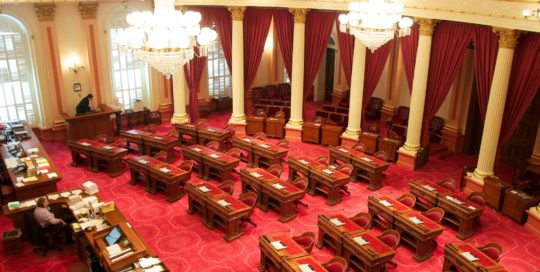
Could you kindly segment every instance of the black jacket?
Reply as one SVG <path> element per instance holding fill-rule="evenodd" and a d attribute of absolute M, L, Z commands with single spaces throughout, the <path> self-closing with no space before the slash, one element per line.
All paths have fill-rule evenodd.
<path fill-rule="evenodd" d="M 76 108 L 76 113 L 77 115 L 84 114 L 92 111 L 91 110 L 89 106 L 89 104 L 90 102 L 88 97 L 84 97 L 79 103 Z"/>

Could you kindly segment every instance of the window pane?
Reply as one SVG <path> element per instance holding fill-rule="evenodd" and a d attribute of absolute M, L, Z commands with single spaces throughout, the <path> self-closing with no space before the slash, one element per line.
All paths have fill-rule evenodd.
<path fill-rule="evenodd" d="M 220 45 L 218 40 L 215 40 L 213 50 L 209 51 L 208 56 L 208 60 L 207 64 L 208 68 L 208 91 L 210 96 L 222 96 L 227 95 L 224 91 L 225 89 L 230 88 L 230 75 L 226 61 L 224 57 L 223 50 Z"/>

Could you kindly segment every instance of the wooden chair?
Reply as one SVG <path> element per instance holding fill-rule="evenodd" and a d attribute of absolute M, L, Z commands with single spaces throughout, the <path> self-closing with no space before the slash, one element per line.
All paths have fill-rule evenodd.
<path fill-rule="evenodd" d="M 346 163 L 342 165 L 341 165 L 335 169 L 335 170 L 340 172 L 348 176 L 350 176 L 353 170 L 353 166 L 350 164 Z M 345 185 L 341 187 L 341 190 L 348 194 L 349 195 L 351 195 L 350 190 L 349 192 L 348 187 L 349 186 Z"/>
<path fill-rule="evenodd" d="M 365 229 L 368 229 L 371 223 L 372 218 L 370 214 L 365 212 L 361 212 L 354 215 L 354 216 L 350 218 L 354 223 L 361 227 Z"/>
<path fill-rule="evenodd" d="M 326 165 L 328 165 L 329 161 L 329 157 L 328 156 L 323 154 L 323 155 L 318 156 L 315 160 L 316 161 Z"/>
<path fill-rule="evenodd" d="M 224 154 L 240 159 L 241 159 L 242 155 L 242 150 L 238 148 L 235 147 L 230 149 Z"/>
<path fill-rule="evenodd" d="M 359 143 L 355 144 L 352 148 L 352 149 L 362 152 L 364 152 L 366 148 L 364 143 Z"/>
<path fill-rule="evenodd" d="M 479 192 L 473 192 L 467 196 L 467 199 L 481 206 L 485 206 L 486 202 L 483 193 Z M 474 221 L 474 223 L 481 227 L 480 217 L 476 217 Z"/>
<path fill-rule="evenodd" d="M 245 204 L 251 207 L 250 211 L 249 211 L 248 215 L 240 219 L 242 224 L 246 222 L 256 227 L 258 225 L 252 221 L 251 217 L 254 211 L 254 207 L 257 201 L 257 194 L 254 192 L 248 192 L 243 194 L 237 199 L 243 202 Z"/>
<path fill-rule="evenodd" d="M 422 212 L 423 215 L 427 217 L 431 220 L 437 223 L 441 223 L 443 218 L 444 218 L 445 211 L 442 209 L 438 207 L 434 207 L 424 212 Z"/>
<path fill-rule="evenodd" d="M 377 237 L 380 240 L 388 246 L 394 249 L 396 249 L 399 244 L 400 238 L 400 234 L 396 230 L 388 229 L 390 230 L 386 230 Z M 393 267 L 396 267 L 397 265 L 398 264 L 393 261 L 389 261 L 388 264 L 389 264 Z"/>
<path fill-rule="evenodd" d="M 383 106 L 384 102 L 381 98 L 376 97 L 372 97 L 369 101 L 367 106 L 365 110 L 365 115 L 368 120 L 376 120 L 380 119 L 381 112 L 380 112 Z"/>
<path fill-rule="evenodd" d="M 154 158 L 163 162 L 166 162 L 167 160 L 167 152 L 165 151 L 160 151 L 154 155 L 153 158 Z"/>
<path fill-rule="evenodd" d="M 347 262 L 344 258 L 337 256 L 332 258 L 329 261 L 323 264 L 322 263 L 323 267 L 330 272 L 343 272 L 347 271 Z"/>
<path fill-rule="evenodd" d="M 416 200 L 416 196 L 408 193 L 401 195 L 397 200 L 403 204 L 411 208 L 412 208 L 415 206 Z"/>
<path fill-rule="evenodd" d="M 290 182 L 291 184 L 301 190 L 306 191 L 308 186 L 308 181 L 306 177 L 297 177 L 296 179 Z M 298 205 L 301 205 L 305 207 L 308 207 L 308 204 L 305 203 L 300 200 L 296 200 L 298 201 L 295 201 L 295 204 L 298 208 Z"/>
<path fill-rule="evenodd" d="M 210 141 L 206 146 L 211 149 L 217 151 L 219 151 L 220 147 L 221 144 L 219 142 L 215 141 Z"/>
<path fill-rule="evenodd" d="M 225 181 L 224 181 L 220 184 L 217 187 L 222 190 L 226 193 L 230 195 L 233 195 L 234 189 L 234 181 L 232 180 L 227 180 Z"/>
<path fill-rule="evenodd" d="M 384 151 L 380 151 L 376 152 L 373 156 L 378 159 L 384 161 L 388 161 L 388 154 Z"/>
<path fill-rule="evenodd" d="M 292 239 L 301 246 L 309 253 L 311 253 L 312 250 L 315 243 L 315 233 L 311 232 L 306 232 L 298 236 L 293 236 Z"/>
<path fill-rule="evenodd" d="M 493 243 L 488 243 L 485 245 L 477 248 L 481 251 L 494 261 L 499 262 L 503 252 L 502 246 L 496 243 L 495 243 L 491 242 Z"/>
<path fill-rule="evenodd" d="M 194 167 L 194 161 L 192 160 L 186 160 L 182 162 L 177 166 L 177 167 L 185 171 L 190 172 L 191 172 L 193 167 Z"/>
<path fill-rule="evenodd" d="M 280 177 L 282 173 L 283 169 L 281 165 L 277 164 L 275 164 L 271 166 L 267 169 L 268 172 L 277 177 Z"/>
<path fill-rule="evenodd" d="M 455 192 L 456 186 L 456 181 L 452 178 L 445 178 L 443 179 L 437 183 L 440 186 L 449 190 L 453 192 Z"/>
<path fill-rule="evenodd" d="M 461 178 L 459 186 L 459 190 L 462 192 L 466 184 L 466 179 L 464 178 L 474 171 L 476 167 L 474 166 L 467 166 L 465 165 L 462 169 Z"/>

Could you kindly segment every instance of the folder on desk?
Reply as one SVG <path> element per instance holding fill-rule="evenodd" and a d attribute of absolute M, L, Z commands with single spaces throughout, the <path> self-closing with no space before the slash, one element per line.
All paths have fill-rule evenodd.
<path fill-rule="evenodd" d="M 272 248 L 273 246 L 276 250 L 280 250 L 285 249 L 287 248 L 285 244 L 284 244 L 280 241 L 273 241 L 272 243 L 271 241 Z"/>
<path fill-rule="evenodd" d="M 369 241 L 366 241 L 362 236 L 358 236 L 358 237 L 353 238 L 354 241 L 361 246 L 363 246 L 369 244 Z"/>
<path fill-rule="evenodd" d="M 330 222 L 336 226 L 339 226 L 337 227 L 344 225 L 344 222 L 343 222 L 337 218 L 332 218 L 334 219 L 330 219 Z"/>
<path fill-rule="evenodd" d="M 476 261 L 479 259 L 470 252 L 463 252 L 460 254 L 468 260 L 471 261 Z"/>
<path fill-rule="evenodd" d="M 301 272 L 314 272 L 317 270 L 315 270 L 308 264 L 301 264 L 297 267 L 299 268 Z"/>

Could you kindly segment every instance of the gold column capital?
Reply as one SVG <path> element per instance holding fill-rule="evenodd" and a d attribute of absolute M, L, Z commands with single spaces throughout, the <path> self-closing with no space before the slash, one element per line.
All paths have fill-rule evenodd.
<path fill-rule="evenodd" d="M 96 18 L 98 7 L 99 6 L 97 2 L 79 2 L 79 10 L 82 19 L 96 19 Z"/>
<path fill-rule="evenodd" d="M 309 9 L 290 8 L 289 11 L 289 12 L 293 14 L 294 19 L 294 23 L 305 23 L 307 14 L 308 14 L 309 10 Z"/>
<path fill-rule="evenodd" d="M 522 33 L 522 31 L 515 30 L 511 29 L 496 27 L 492 27 L 493 32 L 495 32 L 499 37 L 499 47 L 504 48 L 510 49 L 514 49 L 516 47 L 519 38 Z"/>
<path fill-rule="evenodd" d="M 244 13 L 246 9 L 246 7 L 242 6 L 231 6 L 227 8 L 231 12 L 232 18 L 232 20 L 242 21 L 244 16 Z"/>
<path fill-rule="evenodd" d="M 48 3 L 44 4 L 35 4 L 34 7 L 37 16 L 39 21 L 50 21 L 54 20 L 55 14 L 56 5 L 51 3 Z"/>
<path fill-rule="evenodd" d="M 432 36 L 434 31 L 435 26 L 436 26 L 439 21 L 439 20 L 423 18 L 415 18 L 415 21 L 418 23 L 419 27 L 419 34 L 423 36 Z"/>

